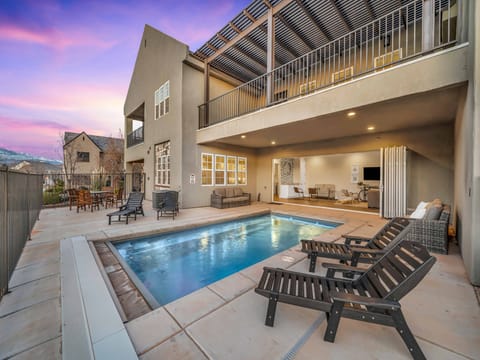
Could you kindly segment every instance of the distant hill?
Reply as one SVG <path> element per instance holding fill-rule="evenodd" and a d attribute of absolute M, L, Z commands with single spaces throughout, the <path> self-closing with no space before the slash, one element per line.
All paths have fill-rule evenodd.
<path fill-rule="evenodd" d="M 5 165 L 13 169 L 21 171 L 26 171 L 34 173 L 56 172 L 56 171 L 60 172 L 62 169 L 62 162 L 58 160 L 54 160 L 25 153 L 21 153 L 9 150 L 4 148 L 0 148 L 0 165 Z"/>

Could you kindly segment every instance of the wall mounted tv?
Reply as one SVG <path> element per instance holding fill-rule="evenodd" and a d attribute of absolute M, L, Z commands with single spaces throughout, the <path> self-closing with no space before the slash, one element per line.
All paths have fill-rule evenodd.
<path fill-rule="evenodd" d="M 364 167 L 363 170 L 363 179 L 364 181 L 375 180 L 379 181 L 380 179 L 380 167 Z"/>

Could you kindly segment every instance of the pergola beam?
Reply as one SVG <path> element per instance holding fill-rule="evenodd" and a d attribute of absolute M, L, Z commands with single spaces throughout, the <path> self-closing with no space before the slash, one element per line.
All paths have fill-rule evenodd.
<path fill-rule="evenodd" d="M 249 27 L 242 31 L 235 26 L 235 25 L 230 22 L 229 24 L 233 30 L 239 34 L 227 43 L 214 54 L 210 56 L 207 60 L 209 62 L 213 61 L 214 59 L 222 54 L 229 48 L 238 42 L 264 23 L 268 20 L 268 14 L 264 14 L 264 15 L 255 20 Z M 295 0 L 284 0 L 272 8 L 273 14 L 275 14 L 280 11 Z"/>
<path fill-rule="evenodd" d="M 303 36 L 298 32 L 282 14 L 277 14 L 277 18 L 291 31 L 292 31 L 299 40 L 306 46 L 311 50 L 315 49 L 317 47 L 309 41 L 305 40 Z"/>
<path fill-rule="evenodd" d="M 368 0 L 363 0 L 363 2 L 365 6 L 368 11 L 370 16 L 370 20 L 372 21 L 376 19 L 376 16 L 372 7 Z"/>
<path fill-rule="evenodd" d="M 354 30 L 353 29 L 351 25 L 348 22 L 346 18 L 346 17 L 341 10 L 337 5 L 334 0 L 330 0 L 331 5 L 332 5 L 335 10 L 337 14 L 350 32 Z"/>
<path fill-rule="evenodd" d="M 300 7 L 310 20 L 317 28 L 322 35 L 323 35 L 330 43 L 333 39 L 332 35 L 328 32 L 323 24 L 314 18 L 310 11 L 305 7 L 301 1 L 302 0 L 296 0 L 297 3 L 299 7 Z"/>
<path fill-rule="evenodd" d="M 266 66 L 265 64 L 260 62 L 249 54 L 244 50 L 239 47 L 237 43 L 236 45 L 233 46 L 234 49 L 242 54 L 261 67 L 266 71 Z"/>

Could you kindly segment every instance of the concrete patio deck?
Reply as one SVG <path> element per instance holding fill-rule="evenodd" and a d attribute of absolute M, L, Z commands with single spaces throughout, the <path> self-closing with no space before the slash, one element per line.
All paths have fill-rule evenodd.
<path fill-rule="evenodd" d="M 307 261 L 304 254 L 293 248 L 217 282 L 129 322 L 125 326 L 137 354 L 142 359 L 310 359 L 319 357 L 337 359 L 352 357 L 359 359 L 385 358 L 392 359 L 410 359 L 408 351 L 395 329 L 386 327 L 342 319 L 334 344 L 322 341 L 326 323 L 323 313 L 279 303 L 275 327 L 271 328 L 263 325 L 268 300 L 252 292 L 264 266 L 286 267 L 299 271 L 307 271 Z M 259 204 L 231 209 L 198 208 L 182 210 L 178 219 L 162 218 L 158 222 L 149 202 L 146 202 L 146 215 L 127 225 L 118 222 L 108 226 L 105 214 L 111 210 L 77 213 L 66 208 L 44 209 L 32 233 L 32 240 L 27 243 L 10 283 L 10 291 L 0 303 L 0 359 L 60 359 L 62 355 L 62 290 L 60 286 L 60 240 L 84 235 L 88 239 L 108 239 L 158 231 L 174 227 L 178 228 L 236 217 L 264 210 L 342 222 L 342 226 L 322 235 L 323 240 L 336 241 L 344 232 L 367 236 L 373 234 L 385 221 L 371 214 L 299 206 Z M 452 246 L 450 255 L 436 255 L 438 261 L 424 280 L 401 301 L 405 317 L 427 358 L 436 359 L 480 359 L 480 309 L 472 287 L 467 280 L 463 264 L 456 247 Z"/>

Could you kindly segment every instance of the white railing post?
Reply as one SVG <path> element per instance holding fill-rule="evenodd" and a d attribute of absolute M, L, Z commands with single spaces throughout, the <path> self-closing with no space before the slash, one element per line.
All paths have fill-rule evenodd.
<path fill-rule="evenodd" d="M 272 71 L 275 65 L 275 27 L 272 7 L 270 7 L 268 11 L 267 32 L 267 92 L 266 96 L 267 100 L 267 105 L 271 104 L 272 102 L 273 79 L 273 75 Z"/>
<path fill-rule="evenodd" d="M 434 0 L 423 0 L 423 5 L 422 3 L 423 8 L 422 31 L 422 51 L 424 52 L 433 49 L 434 45 Z"/>

